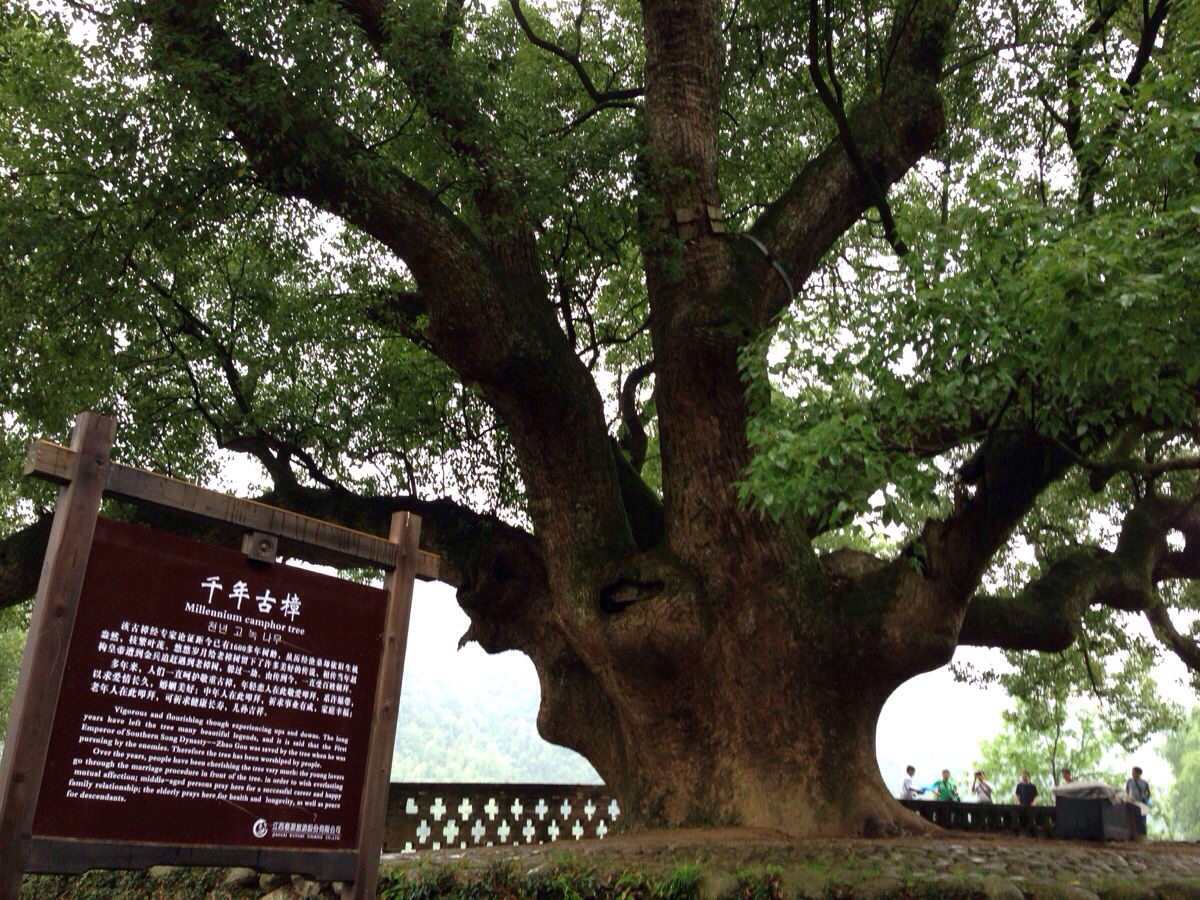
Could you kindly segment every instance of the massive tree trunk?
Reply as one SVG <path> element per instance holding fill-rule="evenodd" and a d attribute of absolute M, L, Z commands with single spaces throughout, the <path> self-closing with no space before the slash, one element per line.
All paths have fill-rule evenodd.
<path fill-rule="evenodd" d="M 798 630 L 778 608 L 773 615 L 760 607 L 755 622 L 719 626 L 687 648 L 686 655 L 659 653 L 640 666 L 627 666 L 611 689 L 615 722 L 594 721 L 583 731 L 562 731 L 547 716 L 542 723 L 547 734 L 597 761 L 606 780 L 625 801 L 633 821 L 651 824 L 744 824 L 809 834 L 880 834 L 921 828 L 916 820 L 893 801 L 881 779 L 876 758 L 874 734 L 879 713 L 894 685 L 880 675 L 859 670 L 850 658 L 841 659 L 826 635 Z"/>
<path fill-rule="evenodd" d="M 534 660 L 543 688 L 539 727 L 546 739 L 574 748 L 588 758 L 621 798 L 631 822 L 646 824 L 746 824 L 808 834 L 885 834 L 926 828 L 891 798 L 877 768 L 874 737 L 879 714 L 891 692 L 906 679 L 950 661 L 971 596 L 986 562 L 1046 484 L 1062 473 L 1064 458 L 1030 435 L 988 442 L 966 475 L 974 491 L 953 516 L 928 525 L 920 540 L 924 550 L 887 563 L 851 550 L 816 558 L 803 534 L 762 527 L 759 539 L 749 543 L 728 518 L 693 566 L 662 545 L 581 577 L 564 573 L 565 594 L 552 588 L 555 563 L 531 537 L 509 534 L 474 564 L 459 590 L 460 602 L 473 621 L 467 636 L 491 652 L 519 648 Z"/>

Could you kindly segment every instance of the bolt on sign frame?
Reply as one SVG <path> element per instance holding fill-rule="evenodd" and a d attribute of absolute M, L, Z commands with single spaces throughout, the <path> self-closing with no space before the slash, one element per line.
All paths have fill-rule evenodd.
<path fill-rule="evenodd" d="M 434 580 L 442 576 L 442 560 L 419 549 L 420 517 L 403 512 L 394 514 L 387 539 L 111 462 L 110 455 L 116 425 L 111 419 L 87 411 L 77 416 L 69 449 L 43 440 L 31 444 L 24 473 L 61 484 L 0 765 L 0 900 L 16 899 L 24 871 L 77 872 L 96 867 L 140 868 L 155 864 L 198 865 L 243 865 L 346 882 L 345 898 L 363 898 L 375 895 L 414 579 Z M 306 826 L 285 846 L 230 840 L 195 844 L 99 835 L 38 835 L 34 820 L 45 821 L 45 805 L 38 805 L 53 735 L 60 732 L 55 709 L 81 659 L 71 659 L 72 640 L 88 568 L 97 529 L 99 506 L 104 495 L 183 514 L 244 532 L 242 564 L 293 578 L 324 578 L 326 584 L 384 598 L 385 609 L 374 613 L 380 626 L 361 636 L 363 643 L 376 642 L 380 652 L 371 703 L 351 714 L 366 739 L 366 752 L 351 758 L 344 805 L 354 843 L 334 849 L 308 849 L 312 826 Z M 294 557 L 386 570 L 383 592 L 275 564 L 280 551 Z M 189 725 L 164 724 L 158 743 L 185 752 Z M 103 645 L 114 654 L 134 653 L 134 637 L 104 632 L 119 643 Z M 129 681 L 129 672 L 150 664 L 129 664 L 113 655 L 111 676 Z M 165 533 L 144 531 L 165 543 L 197 544 Z M 196 717 L 167 715 L 159 711 L 160 720 L 200 724 Z M 267 826 L 263 818 L 254 823 L 253 837 L 263 837 Z M 138 529 L 100 520 L 102 533 L 112 528 Z M 160 726 L 135 717 L 134 724 L 153 730 Z M 221 645 L 222 641 L 191 635 L 187 639 Z M 223 548 L 210 546 L 212 554 L 239 556 Z M 95 635 L 80 635 L 94 652 Z M 278 737 L 288 730 L 259 728 Z M 366 681 L 376 663 L 363 667 Z M 217 631 L 222 625 L 214 619 L 208 630 Z M 214 660 L 195 664 L 217 669 Z M 308 657 L 307 662 L 341 666 Z M 90 690 L 109 690 L 95 681 Z M 307 674 L 332 677 L 312 668 Z M 129 789 L 136 800 L 141 786 Z"/>

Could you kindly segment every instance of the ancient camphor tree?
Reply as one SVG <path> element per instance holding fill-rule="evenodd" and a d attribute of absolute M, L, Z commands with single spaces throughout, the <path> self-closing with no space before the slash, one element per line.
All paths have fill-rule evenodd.
<path fill-rule="evenodd" d="M 7 539 L 2 544 L 3 598 L 11 604 L 32 594 L 45 497 L 14 478 L 21 443 L 33 433 L 60 434 L 68 413 L 87 404 L 121 417 L 119 459 L 209 478 L 230 451 L 261 462 L 270 501 L 374 529 L 397 507 L 422 513 L 427 544 L 457 568 L 470 641 L 529 654 L 542 682 L 541 733 L 586 755 L 639 823 L 741 822 L 811 833 L 882 833 L 921 825 L 890 798 L 874 762 L 875 721 L 888 695 L 909 677 L 947 663 L 960 643 L 1049 652 L 1113 642 L 1144 615 L 1163 644 L 1200 667 L 1200 649 L 1169 611 L 1195 601 L 1189 579 L 1200 575 L 1197 267 L 1200 23 L 1194 6 L 1169 3 L 952 0 L 564 0 L 558 3 L 373 0 L 255 3 L 120 0 L 53 14 L 5 7 L 0 79 L 4 358 Z"/>

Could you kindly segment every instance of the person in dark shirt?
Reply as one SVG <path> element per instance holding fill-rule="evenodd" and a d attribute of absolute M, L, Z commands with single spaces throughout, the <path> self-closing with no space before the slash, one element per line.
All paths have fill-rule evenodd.
<path fill-rule="evenodd" d="M 1020 805 L 1027 807 L 1035 804 L 1038 792 L 1036 786 L 1031 783 L 1028 770 L 1021 772 L 1021 780 L 1016 786 L 1014 793 Z"/>

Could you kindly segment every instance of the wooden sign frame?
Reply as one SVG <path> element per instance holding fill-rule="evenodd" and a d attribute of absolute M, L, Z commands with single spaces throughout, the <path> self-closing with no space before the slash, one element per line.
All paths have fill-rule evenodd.
<path fill-rule="evenodd" d="M 61 484 L 0 765 L 0 900 L 15 900 L 25 871 L 73 873 L 92 868 L 141 868 L 153 865 L 242 865 L 345 882 L 344 899 L 373 897 L 376 890 L 414 580 L 439 578 L 442 560 L 419 549 L 420 518 L 408 513 L 394 513 L 386 539 L 111 462 L 115 421 L 88 411 L 77 416 L 69 448 L 38 440 L 30 448 L 24 473 Z M 244 531 L 246 555 L 273 564 L 279 551 L 295 557 L 385 569 L 386 615 L 359 816 L 356 850 L 315 850 L 206 845 L 185 846 L 43 837 L 32 834 L 56 707 L 101 501 L 104 495 L 176 511 Z"/>

